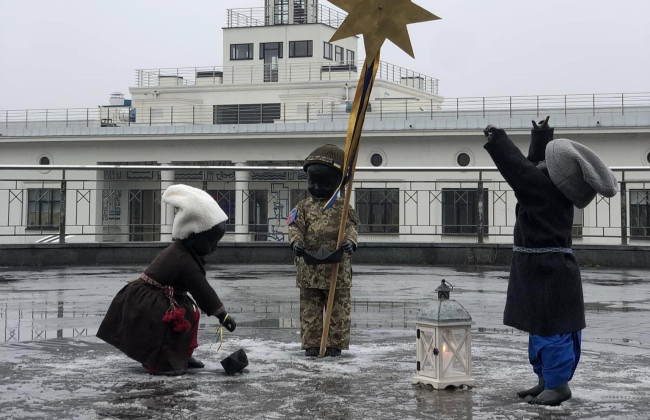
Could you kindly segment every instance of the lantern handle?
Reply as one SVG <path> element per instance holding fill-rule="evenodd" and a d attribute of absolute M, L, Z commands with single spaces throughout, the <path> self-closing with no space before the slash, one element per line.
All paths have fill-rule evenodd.
<path fill-rule="evenodd" d="M 454 287 L 451 283 L 450 283 L 444 279 L 442 279 L 442 283 L 445 284 L 446 284 L 451 287 L 452 292 Z"/>

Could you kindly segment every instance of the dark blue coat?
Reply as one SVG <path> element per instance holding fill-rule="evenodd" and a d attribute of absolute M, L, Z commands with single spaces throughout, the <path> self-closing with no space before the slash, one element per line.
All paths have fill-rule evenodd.
<path fill-rule="evenodd" d="M 514 246 L 523 248 L 529 252 L 513 252 L 503 324 L 537 335 L 550 335 L 578 331 L 585 327 L 584 303 L 579 265 L 572 253 L 554 251 L 538 253 L 532 251 L 544 248 L 570 249 L 574 206 L 555 186 L 549 177 L 532 163 L 544 160 L 543 152 L 545 144 L 533 144 L 537 141 L 549 142 L 533 135 L 528 159 L 516 147 L 503 130 L 495 129 L 489 137 L 485 147 L 502 175 L 513 190 L 518 201 L 515 211 L 516 221 L 514 228 Z"/>

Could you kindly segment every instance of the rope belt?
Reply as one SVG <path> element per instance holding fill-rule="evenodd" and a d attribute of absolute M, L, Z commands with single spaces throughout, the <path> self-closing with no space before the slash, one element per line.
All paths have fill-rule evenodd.
<path fill-rule="evenodd" d="M 178 303 L 174 298 L 174 287 L 167 285 L 162 285 L 151 278 L 144 273 L 139 276 L 143 281 L 156 287 L 162 289 L 170 304 L 168 309 L 163 317 L 163 321 L 170 323 L 174 326 L 174 331 L 178 332 L 189 331 L 191 325 L 185 318 L 186 310 L 178 305 Z M 177 291 L 176 295 L 184 296 L 188 293 L 184 291 Z"/>
<path fill-rule="evenodd" d="M 523 247 L 517 246 L 513 246 L 513 251 L 515 252 L 531 254 L 554 253 L 558 253 L 571 254 L 573 253 L 571 248 L 559 247 L 532 248 Z"/>

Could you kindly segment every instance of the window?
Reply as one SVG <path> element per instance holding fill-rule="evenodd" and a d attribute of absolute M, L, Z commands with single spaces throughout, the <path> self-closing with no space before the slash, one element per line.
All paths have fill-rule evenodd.
<path fill-rule="evenodd" d="M 460 152 L 456 157 L 456 161 L 458 165 L 464 167 L 469 165 L 471 161 L 471 160 L 470 156 L 466 153 L 464 152 Z"/>
<path fill-rule="evenodd" d="M 248 60 L 253 59 L 253 46 L 252 42 L 247 44 L 230 44 L 230 60 Z"/>
<path fill-rule="evenodd" d="M 58 229 L 60 222 L 61 200 L 61 193 L 60 189 L 28 189 L 28 213 L 27 228 L 35 228 Z"/>
<path fill-rule="evenodd" d="M 382 155 L 378 153 L 373 153 L 370 158 L 370 162 L 372 166 L 377 167 L 381 166 L 383 163 L 383 157 Z"/>
<path fill-rule="evenodd" d="M 351 50 L 346 50 L 346 61 L 349 63 L 354 63 L 355 59 L 355 52 Z"/>
<path fill-rule="evenodd" d="M 356 202 L 355 207 L 360 219 L 359 233 L 399 233 L 399 190 L 395 188 L 378 189 L 370 189 L 356 188 Z"/>
<path fill-rule="evenodd" d="M 324 41 L 323 44 L 323 58 L 328 60 L 332 60 L 333 56 L 332 55 L 332 44 L 328 42 Z"/>
<path fill-rule="evenodd" d="M 226 214 L 228 218 L 226 221 L 226 232 L 235 232 L 235 221 L 236 201 L 236 197 L 235 190 L 212 190 L 208 192 L 218 204 L 221 208 Z"/>
<path fill-rule="evenodd" d="M 213 118 L 214 124 L 249 124 L 272 123 L 276 120 L 280 119 L 281 103 L 267 103 L 265 104 L 243 104 L 221 105 L 215 105 Z"/>
<path fill-rule="evenodd" d="M 478 191 L 475 189 L 443 189 L 442 194 L 442 234 L 478 234 Z M 483 190 L 483 233 L 488 234 L 488 194 L 487 190 Z"/>
<path fill-rule="evenodd" d="M 289 24 L 289 0 L 274 0 L 274 24 L 278 25 L 281 24 Z"/>
<path fill-rule="evenodd" d="M 335 46 L 335 61 L 339 62 L 343 62 L 343 58 L 344 48 L 339 46 Z"/>
<path fill-rule="evenodd" d="M 572 226 L 572 237 L 582 237 L 583 233 L 583 227 L 584 213 L 583 209 L 580 209 L 574 206 L 574 214 Z"/>
<path fill-rule="evenodd" d="M 270 61 L 274 57 L 279 58 L 283 58 L 283 42 L 269 42 L 267 43 L 260 43 L 260 54 L 259 58 L 262 59 L 268 58 Z"/>
<path fill-rule="evenodd" d="M 289 41 L 289 57 L 312 57 L 312 50 L 313 40 L 306 40 L 302 41 Z"/>
<path fill-rule="evenodd" d="M 646 238 L 650 237 L 650 190 L 630 190 L 629 194 L 630 198 L 629 213 L 630 211 L 630 235 L 634 237 L 639 237 Z"/>
<path fill-rule="evenodd" d="M 294 18 L 293 22 L 297 24 L 302 24 L 307 23 L 307 14 L 306 10 L 307 6 L 307 0 L 293 0 L 294 5 L 293 10 Z"/>

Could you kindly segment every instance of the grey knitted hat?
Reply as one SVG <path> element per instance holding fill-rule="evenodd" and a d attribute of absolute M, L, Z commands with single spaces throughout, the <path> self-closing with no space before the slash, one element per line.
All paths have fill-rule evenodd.
<path fill-rule="evenodd" d="M 617 180 L 612 172 L 591 149 L 579 143 L 566 139 L 557 139 L 548 143 L 545 150 L 547 166 L 551 180 L 560 191 L 578 208 L 584 208 L 593 200 L 597 193 L 607 197 L 613 197 L 617 192 Z"/>
<path fill-rule="evenodd" d="M 306 172 L 308 166 L 316 163 L 325 165 L 333 168 L 341 172 L 342 172 L 342 168 L 344 156 L 344 151 L 336 145 L 328 144 L 321 146 L 311 152 L 304 162 L 303 168 Z"/>

